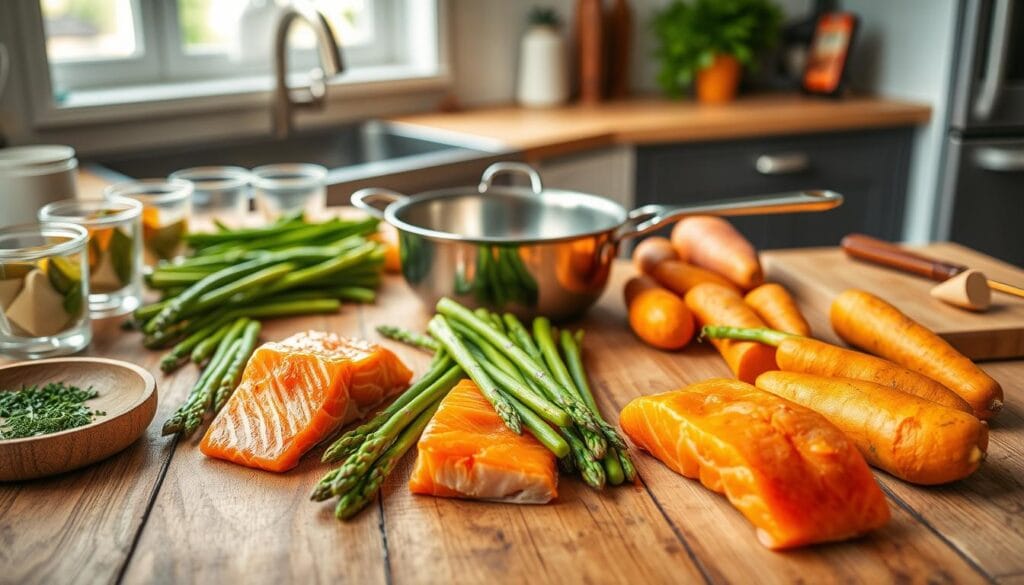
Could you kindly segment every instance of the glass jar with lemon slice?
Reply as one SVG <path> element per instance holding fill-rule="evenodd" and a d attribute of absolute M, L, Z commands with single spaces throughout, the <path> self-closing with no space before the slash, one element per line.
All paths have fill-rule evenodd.
<path fill-rule="evenodd" d="M 84 227 L 67 223 L 47 223 L 0 227 L 0 353 L 18 359 L 29 359 L 63 355 L 81 350 L 92 340 L 87 302 L 89 291 L 89 268 L 86 249 L 89 234 Z"/>
<path fill-rule="evenodd" d="M 146 265 L 154 265 L 160 261 L 173 259 L 184 253 L 184 239 L 191 214 L 191 198 L 194 189 L 192 183 L 178 179 L 147 179 L 116 184 L 107 187 L 104 192 L 106 199 L 123 197 L 135 200 L 142 204 L 142 229 L 143 257 Z"/>
<path fill-rule="evenodd" d="M 141 301 L 142 243 L 141 225 L 142 204 L 135 200 L 119 197 L 112 197 L 105 200 L 67 200 L 48 204 L 38 212 L 40 222 L 62 222 L 76 224 L 86 229 L 90 237 L 86 248 L 89 267 L 89 307 L 93 317 L 106 317 L 126 314 L 138 307 Z"/>

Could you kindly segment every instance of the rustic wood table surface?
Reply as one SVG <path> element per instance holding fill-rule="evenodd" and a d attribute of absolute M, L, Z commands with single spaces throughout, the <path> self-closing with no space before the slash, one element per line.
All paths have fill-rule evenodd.
<path fill-rule="evenodd" d="M 105 462 L 58 477 L 0 487 L 0 582 L 7 583 L 370 583 L 701 583 L 843 582 L 848 583 L 1024 583 L 1024 361 L 991 362 L 983 366 L 1005 387 L 1006 407 L 993 424 L 988 459 L 974 476 L 950 486 L 922 489 L 877 473 L 891 504 L 893 518 L 886 528 L 859 540 L 780 553 L 762 548 L 748 522 L 722 497 L 674 473 L 646 454 L 635 454 L 643 484 L 595 492 L 572 478 L 561 481 L 558 500 L 546 506 L 505 505 L 410 495 L 406 483 L 415 453 L 410 453 L 384 487 L 381 498 L 348 524 L 334 520 L 331 505 L 309 502 L 308 492 L 325 469 L 312 454 L 294 471 L 278 475 L 203 457 L 195 442 L 160 436 L 160 423 L 184 397 L 198 374 L 193 366 L 166 377 L 158 372 L 159 353 L 141 349 L 137 333 L 123 333 L 116 322 L 101 322 L 89 354 L 126 359 L 151 369 L 158 376 L 160 397 L 157 417 L 142 440 Z M 620 290 L 632 267 L 620 264 L 603 299 L 580 324 L 586 328 L 586 360 L 600 406 L 611 420 L 631 398 L 730 373 L 716 353 L 706 345 L 695 345 L 680 353 L 663 353 L 638 344 L 626 326 Z M 320 329 L 377 340 L 376 324 L 424 325 L 427 314 L 401 281 L 389 277 L 375 306 L 346 305 L 339 315 L 267 321 L 263 339 L 278 339 L 302 329 Z M 386 341 L 419 374 L 429 361 L 426 354 Z M 808 314 L 816 332 L 828 338 L 828 327 L 821 313 Z"/>

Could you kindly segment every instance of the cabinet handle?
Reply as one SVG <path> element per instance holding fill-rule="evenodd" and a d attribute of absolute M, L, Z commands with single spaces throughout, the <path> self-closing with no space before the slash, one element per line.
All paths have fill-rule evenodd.
<path fill-rule="evenodd" d="M 993 172 L 1019 172 L 1024 171 L 1024 149 L 1019 149 L 992 147 L 977 148 L 974 158 L 975 164 L 982 169 Z"/>
<path fill-rule="evenodd" d="M 799 173 L 808 169 L 810 165 L 810 160 L 807 154 L 801 153 L 785 153 L 787 154 L 769 155 L 762 155 L 758 156 L 755 162 L 755 167 L 758 172 L 763 175 L 783 175 Z"/>

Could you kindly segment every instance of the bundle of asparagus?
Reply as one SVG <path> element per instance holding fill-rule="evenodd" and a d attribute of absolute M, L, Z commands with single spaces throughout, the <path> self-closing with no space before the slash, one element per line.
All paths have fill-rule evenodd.
<path fill-rule="evenodd" d="M 636 479 L 636 471 L 619 434 L 601 416 L 588 383 L 581 357 L 582 332 L 560 331 L 560 353 L 549 319 L 534 319 L 532 336 L 513 314 L 498 315 L 481 309 L 474 312 L 452 300 L 443 298 L 436 306 L 438 312 L 428 324 L 429 336 L 394 326 L 382 326 L 377 329 L 382 335 L 435 353 L 428 371 L 395 401 L 369 421 L 342 435 L 325 450 L 322 461 L 342 464 L 321 477 L 310 498 L 316 501 L 339 497 L 335 512 L 339 519 L 349 519 L 369 503 L 402 456 L 414 445 L 443 398 L 463 376 L 471 377 L 510 429 L 520 434 L 524 427 L 559 458 L 562 469 L 571 472 L 577 470 L 586 483 L 598 489 Z"/>
<path fill-rule="evenodd" d="M 161 301 L 137 309 L 131 324 L 144 333 L 143 344 L 150 349 L 170 347 L 160 366 L 167 373 L 190 361 L 207 367 L 186 401 L 164 426 L 165 434 L 180 432 L 189 435 L 198 428 L 207 409 L 219 410 L 235 387 L 227 389 L 228 379 L 236 382 L 258 338 L 259 323 L 249 320 L 339 311 L 342 301 L 373 302 L 381 276 L 385 246 L 367 238 L 377 230 L 377 219 L 342 220 L 334 219 L 319 223 L 307 223 L 301 215 L 288 217 L 266 227 L 188 234 L 185 239 L 195 251 L 189 259 L 159 264 L 147 278 L 148 285 L 164 291 Z M 251 343 L 234 344 L 242 339 Z"/>

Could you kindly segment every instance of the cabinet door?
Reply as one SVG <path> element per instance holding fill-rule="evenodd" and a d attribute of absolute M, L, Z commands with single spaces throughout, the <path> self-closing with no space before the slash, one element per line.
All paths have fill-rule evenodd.
<path fill-rule="evenodd" d="M 677 204 L 721 198 L 806 189 L 830 189 L 845 195 L 844 205 L 828 212 L 735 218 L 734 223 L 758 248 L 776 248 L 837 245 L 842 236 L 851 232 L 861 232 L 891 240 L 899 239 L 902 225 L 911 133 L 909 129 L 804 135 L 753 140 L 649 146 L 637 150 L 637 203 Z"/>
<path fill-rule="evenodd" d="M 954 138 L 949 159 L 956 167 L 954 202 L 951 235 L 952 240 L 1017 265 L 1024 266 L 1024 230 L 1019 226 L 1024 218 L 1024 140 L 980 140 L 962 141 Z"/>

